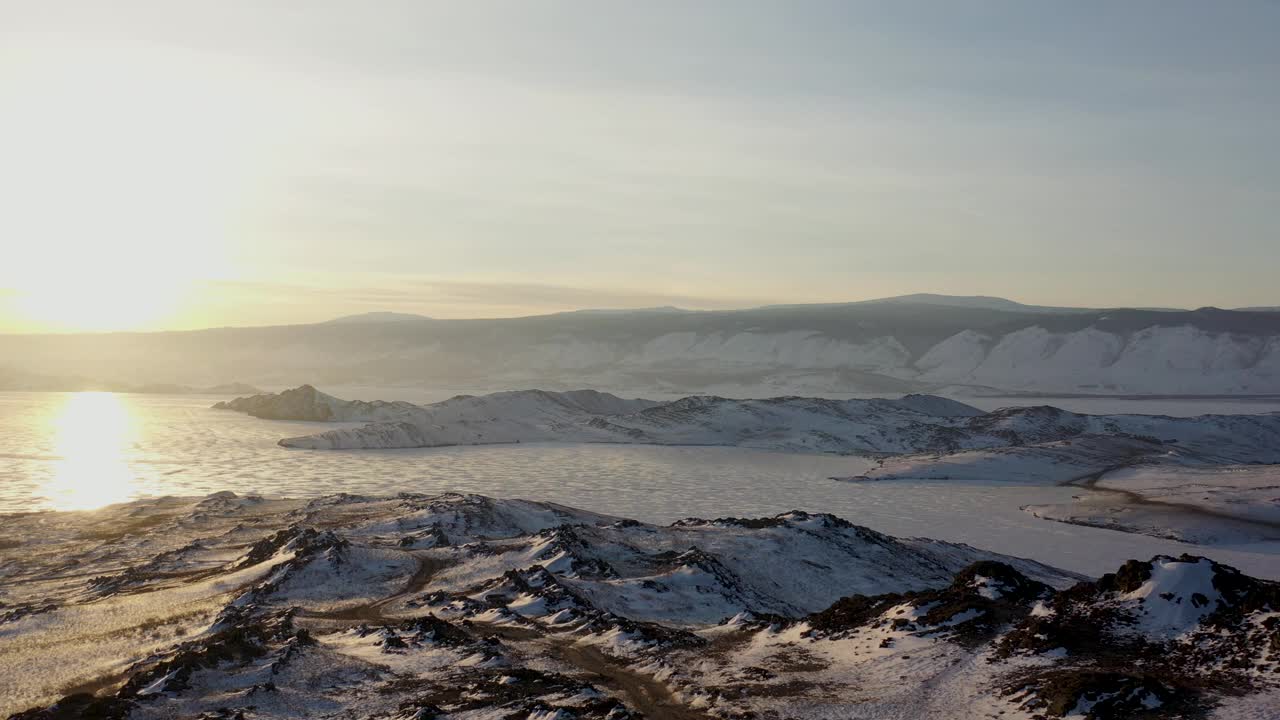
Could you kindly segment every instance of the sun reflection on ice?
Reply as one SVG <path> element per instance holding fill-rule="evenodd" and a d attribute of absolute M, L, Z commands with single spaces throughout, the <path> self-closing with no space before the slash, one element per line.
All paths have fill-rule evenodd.
<path fill-rule="evenodd" d="M 59 458 L 54 467 L 54 475 L 41 491 L 50 508 L 57 510 L 87 510 L 129 500 L 137 496 L 139 490 L 134 473 L 127 461 L 127 451 L 137 429 L 127 405 L 115 393 L 99 392 L 83 392 L 69 395 L 59 414 L 53 421 L 56 430 L 55 451 Z"/>

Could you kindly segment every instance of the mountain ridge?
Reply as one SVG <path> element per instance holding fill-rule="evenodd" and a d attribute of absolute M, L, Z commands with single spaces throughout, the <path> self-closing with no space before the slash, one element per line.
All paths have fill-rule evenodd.
<path fill-rule="evenodd" d="M 115 378 L 133 384 L 217 385 L 232 379 L 260 386 L 281 386 L 302 375 L 321 383 L 378 386 L 425 384 L 492 391 L 510 387 L 588 385 L 644 394 L 714 393 L 785 394 L 931 392 L 950 387 L 1033 393 L 1208 395 L 1280 394 L 1280 313 L 1206 308 L 1184 311 L 1118 309 L 1057 312 L 940 305 L 893 301 L 836 305 L 776 306 L 748 310 L 587 312 L 485 320 L 420 319 L 390 322 L 357 322 L 140 334 L 6 336 L 6 363 L 16 370 L 69 377 Z"/>

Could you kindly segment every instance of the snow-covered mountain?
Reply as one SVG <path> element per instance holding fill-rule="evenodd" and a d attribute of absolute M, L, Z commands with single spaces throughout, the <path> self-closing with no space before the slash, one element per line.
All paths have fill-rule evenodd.
<path fill-rule="evenodd" d="M 156 498 L 85 513 L 20 515 L 0 528 L 5 605 L 0 610 L 0 711 L 16 718 L 316 717 L 593 719 L 797 717 L 1012 718 L 1266 718 L 1278 694 L 1280 586 L 1197 556 L 1131 561 L 1095 582 L 1027 560 L 934 540 L 894 538 L 825 514 L 796 511 L 763 518 L 690 519 L 661 527 L 540 502 L 457 495 L 372 498 L 338 495 L 307 502 L 218 494 L 202 499 Z"/>
<path fill-rule="evenodd" d="M 1143 328 L 1125 336 L 1093 326 L 1070 332 L 1055 332 L 1040 326 L 1027 327 L 999 336 L 967 329 L 932 347 L 914 363 L 917 380 L 940 383 L 988 385 L 1019 390 L 1041 390 L 1047 386 L 1060 391 L 1099 391 L 1120 390 L 1143 393 L 1226 393 L 1275 392 L 1280 386 L 1280 335 L 1246 337 L 1229 333 L 1215 333 L 1190 325 Z"/>
<path fill-rule="evenodd" d="M 473 389 L 484 392 L 515 387 L 603 387 L 649 396 L 697 393 L 766 395 L 871 392 L 922 392 L 959 386 L 1043 393 L 1206 394 L 1280 393 L 1280 313 L 1267 311 L 1084 309 L 1026 306 L 997 298 L 920 295 L 859 303 L 768 307 L 734 311 L 645 311 L 574 312 L 524 318 L 471 320 L 358 316 L 351 321 L 264 328 L 225 328 L 188 332 L 2 337 L 6 364 L 23 371 L 151 383 L 213 384 L 234 380 L 280 386 L 304 375 L 318 383 L 375 386 L 414 385 Z"/>
<path fill-rule="evenodd" d="M 1280 462 L 1280 413 L 1256 415 L 1209 415 L 1190 418 L 1138 415 L 1084 415 L 1046 406 L 1007 408 L 988 413 L 956 401 L 935 396 L 911 395 L 898 399 L 832 399 L 793 397 L 742 400 L 708 396 L 692 396 L 670 402 L 625 399 L 587 389 L 562 393 L 534 390 L 459 397 L 422 407 L 408 403 L 343 401 L 304 385 L 284 393 L 243 398 L 214 406 L 245 411 L 261 417 L 282 419 L 372 421 L 361 427 L 336 429 L 279 441 L 285 447 L 316 449 L 374 449 L 548 441 L 634 443 L 668 445 L 725 445 L 778 450 L 894 454 L 917 453 L 953 453 L 963 450 L 1033 445 L 1101 435 L 1126 437 L 1147 448 L 1144 454 L 1160 454 L 1172 448 L 1203 462 Z M 1136 452 L 1132 443 L 1108 445 L 1114 458 L 1127 458 Z"/>

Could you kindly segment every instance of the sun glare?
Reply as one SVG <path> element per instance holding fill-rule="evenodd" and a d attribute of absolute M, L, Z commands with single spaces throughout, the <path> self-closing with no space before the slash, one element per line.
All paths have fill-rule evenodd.
<path fill-rule="evenodd" d="M 3 131 L 0 135 L 0 191 L 7 200 L 0 218 L 0 235 L 16 249 L 0 269 L 0 286 L 9 288 L 14 311 L 34 330 L 96 330 L 139 329 L 172 319 L 195 280 L 224 273 L 225 248 L 232 218 L 232 197 L 236 192 L 236 130 L 183 79 L 182 70 L 122 54 L 28 65 L 39 68 L 10 81 L 10 102 L 0 103 Z"/>
<path fill-rule="evenodd" d="M 129 500 L 137 495 L 139 488 L 134 474 L 127 461 L 127 450 L 135 431 L 133 420 L 124 402 L 114 393 L 84 392 L 70 394 L 54 422 L 56 427 L 55 451 L 60 458 L 56 462 L 54 477 L 39 491 L 53 510 L 87 510 Z"/>

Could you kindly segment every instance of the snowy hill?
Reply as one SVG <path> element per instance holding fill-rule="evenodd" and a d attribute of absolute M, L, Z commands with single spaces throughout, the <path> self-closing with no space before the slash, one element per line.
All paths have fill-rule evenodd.
<path fill-rule="evenodd" d="M 1098 435 L 1117 436 L 1133 440 L 1109 445 L 1114 463 L 1139 455 L 1158 455 L 1175 449 L 1199 462 L 1280 462 L 1280 414 L 1246 415 L 1209 415 L 1190 418 L 1138 415 L 1084 415 L 1046 406 L 1006 408 L 986 413 L 957 401 L 931 396 L 911 395 L 898 399 L 831 399 L 796 397 L 740 400 L 710 396 L 692 396 L 671 402 L 625 400 L 609 394 L 586 390 L 559 393 L 536 390 L 459 397 L 426 406 L 405 403 L 342 401 L 304 385 L 277 395 L 260 395 L 215 405 L 275 419 L 372 421 L 363 427 L 337 429 L 279 441 L 282 446 L 312 449 L 369 449 L 548 441 L 636 443 L 666 445 L 725 445 L 778 450 L 884 454 L 939 453 L 1040 444 Z M 1080 454 L 1085 446 L 1066 452 Z"/>
<path fill-rule="evenodd" d="M 1022 559 L 927 539 L 897 539 L 828 515 L 795 511 L 765 518 L 690 519 L 661 527 L 540 502 L 452 494 L 365 498 L 338 494 L 308 502 L 217 494 L 201 499 L 157 498 L 84 513 L 21 515 L 0 528 L 0 560 L 7 576 L 0 625 L 0 712 L 25 720 L 52 717 L 360 717 L 702 718 L 721 717 L 1099 718 L 1266 717 L 1280 686 L 1275 670 L 1280 584 L 1249 577 L 1209 559 L 1186 556 L 1131 561 L 1095 582 Z M 14 540 L 40 537 L 36 552 L 16 550 Z M 120 535 L 119 527 L 148 526 L 146 535 Z"/>
<path fill-rule="evenodd" d="M 860 303 L 782 306 L 730 311 L 651 310 L 567 313 L 510 319 L 442 320 L 413 316 L 357 316 L 349 321 L 264 328 L 226 328 L 187 332 L 4 337 L 6 364 L 19 371 L 144 383 L 215 384 L 233 380 L 280 386 L 304 376 L 317 383 L 376 386 L 425 385 L 490 391 L 514 387 L 602 387 L 648 396 L 705 393 L 745 395 L 929 392 L 946 386 L 1048 393 L 1127 394 L 1280 394 L 1280 313 L 1266 311 L 1085 309 L 1026 306 L 999 299 L 919 295 Z"/>
<path fill-rule="evenodd" d="M 667 403 L 644 400 L 625 400 L 609 394 L 586 390 L 559 393 L 535 390 L 496 393 L 484 396 L 460 396 L 424 407 L 403 403 L 342 401 L 305 386 L 279 394 L 242 398 L 215 406 L 275 419 L 375 421 L 363 427 L 339 429 L 280 441 L 286 447 L 318 449 L 386 448 L 549 441 L 604 442 L 688 445 L 734 445 L 757 448 L 841 452 L 906 452 L 922 447 L 950 447 L 946 423 L 982 414 L 978 409 L 944 398 L 913 395 L 897 400 L 833 400 L 793 397 L 758 400 L 738 400 L 708 396 L 694 396 Z"/>

